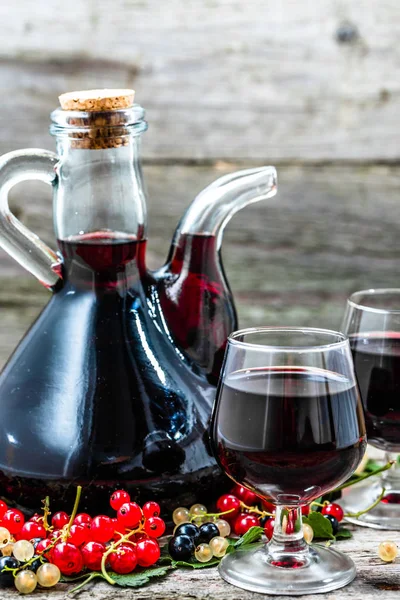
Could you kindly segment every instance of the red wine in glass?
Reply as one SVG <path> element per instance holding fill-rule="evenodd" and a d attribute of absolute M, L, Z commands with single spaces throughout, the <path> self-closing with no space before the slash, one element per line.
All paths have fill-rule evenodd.
<path fill-rule="evenodd" d="M 365 411 L 365 417 L 369 442 L 382 449 L 392 448 L 398 444 L 400 450 L 400 335 L 391 332 L 362 336 L 352 336 L 350 340 L 356 372 Z"/>
<path fill-rule="evenodd" d="M 378 477 L 374 477 L 343 491 L 341 503 L 348 513 L 359 513 L 359 517 L 351 519 L 356 523 L 380 529 L 400 530 L 400 471 L 396 453 L 400 452 L 400 289 L 369 289 L 356 292 L 348 298 L 342 328 L 349 337 L 356 375 L 364 409 L 368 440 L 370 444 L 386 452 L 385 462 L 392 461 L 393 466 Z M 373 509 L 365 511 L 371 504 L 376 504 Z M 385 495 L 379 503 L 383 490 Z"/>
<path fill-rule="evenodd" d="M 347 584 L 355 577 L 355 565 L 348 557 L 333 549 L 318 545 L 309 546 L 304 539 L 302 524 L 302 505 L 308 503 L 344 482 L 360 464 L 366 447 L 366 435 L 361 399 L 356 383 L 348 338 L 339 332 L 309 328 L 283 327 L 260 327 L 235 332 L 230 335 L 212 416 L 211 435 L 214 452 L 222 468 L 235 482 L 248 488 L 275 506 L 273 538 L 267 544 L 248 551 L 238 551 L 224 557 L 219 566 L 220 575 L 230 583 L 255 592 L 290 595 L 327 592 Z"/>
<path fill-rule="evenodd" d="M 263 493 L 267 498 L 277 503 L 284 496 L 289 496 L 305 503 L 311 501 L 346 480 L 356 468 L 365 452 L 366 442 L 364 423 L 359 410 L 355 410 L 358 402 L 358 389 L 345 377 L 327 370 L 283 367 L 238 370 L 228 375 L 222 383 L 219 395 L 218 434 L 214 433 L 218 440 L 218 457 L 225 471 L 235 480 Z"/>

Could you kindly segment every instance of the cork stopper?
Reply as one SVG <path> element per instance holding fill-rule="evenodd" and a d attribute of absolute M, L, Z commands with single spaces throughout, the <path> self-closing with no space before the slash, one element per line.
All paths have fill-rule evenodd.
<path fill-rule="evenodd" d="M 93 111 L 106 111 L 122 109 L 133 107 L 135 91 L 131 89 L 96 89 L 90 90 L 68 92 L 59 96 L 60 105 L 63 110 Z"/>
<path fill-rule="evenodd" d="M 126 116 L 117 111 L 130 109 L 133 107 L 135 91 L 131 89 L 96 89 L 64 93 L 58 97 L 63 111 L 82 111 L 82 115 L 78 114 L 69 119 L 69 124 L 74 126 L 78 129 L 69 133 L 72 147 L 78 149 L 88 149 L 97 150 L 125 146 L 129 144 L 129 137 L 125 128 Z"/>

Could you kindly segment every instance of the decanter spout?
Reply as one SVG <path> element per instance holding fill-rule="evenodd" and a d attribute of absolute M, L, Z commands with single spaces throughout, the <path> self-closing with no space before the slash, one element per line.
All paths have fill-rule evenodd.
<path fill-rule="evenodd" d="M 210 235 L 216 238 L 216 250 L 220 249 L 224 229 L 234 214 L 249 204 L 273 197 L 277 191 L 277 176 L 276 169 L 270 166 L 242 170 L 223 176 L 208 186 L 196 196 L 184 215 L 174 235 L 173 244 L 178 246 L 180 235 Z"/>
<path fill-rule="evenodd" d="M 220 250 L 224 228 L 232 216 L 239 210 L 249 204 L 275 196 L 277 189 L 277 176 L 274 167 L 260 167 L 236 172 L 222 177 L 203 190 L 194 200 L 183 217 L 175 233 L 167 262 L 162 269 L 154 273 L 164 325 L 178 348 L 212 384 L 216 385 L 222 364 L 227 337 L 238 325 L 233 298 L 223 268 Z"/>

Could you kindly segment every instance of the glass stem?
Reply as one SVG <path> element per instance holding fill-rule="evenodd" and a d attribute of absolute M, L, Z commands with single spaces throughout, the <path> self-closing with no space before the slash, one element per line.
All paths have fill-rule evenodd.
<path fill-rule="evenodd" d="M 383 487 L 385 487 L 387 492 L 391 490 L 400 490 L 400 465 L 398 461 L 398 453 L 386 452 L 385 457 L 387 462 L 394 461 L 393 466 L 382 474 L 382 481 Z"/>
<path fill-rule="evenodd" d="M 309 547 L 304 538 L 302 524 L 302 516 L 301 507 L 289 507 L 279 504 L 276 508 L 274 529 L 273 536 L 267 547 L 270 563 L 276 566 L 287 567 L 296 567 L 305 566 L 309 560 Z"/>

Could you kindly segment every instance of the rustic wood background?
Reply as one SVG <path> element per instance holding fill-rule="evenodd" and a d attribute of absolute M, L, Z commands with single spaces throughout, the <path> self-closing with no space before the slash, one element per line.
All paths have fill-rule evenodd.
<path fill-rule="evenodd" d="M 353 290 L 367 287 L 400 285 L 397 242 L 400 229 L 398 204 L 400 147 L 397 120 L 400 113 L 400 18 L 397 0 L 318 0 L 184 0 L 112 0 L 37 0 L 0 3 L 0 84 L 1 94 L 0 153 L 27 146 L 54 148 L 48 133 L 49 114 L 61 92 L 80 88 L 133 86 L 137 92 L 137 101 L 146 107 L 150 127 L 144 138 L 143 153 L 149 197 L 151 266 L 160 265 L 165 258 L 172 232 L 183 210 L 196 193 L 215 178 L 231 170 L 251 165 L 276 164 L 279 175 L 279 196 L 238 214 L 227 229 L 223 250 L 226 269 L 236 297 L 241 325 L 283 324 L 339 327 L 346 296 Z M 4 361 L 46 301 L 47 291 L 0 250 L 0 364 Z M 50 194 L 45 185 L 19 184 L 12 192 L 12 204 L 20 219 L 53 245 Z"/>

